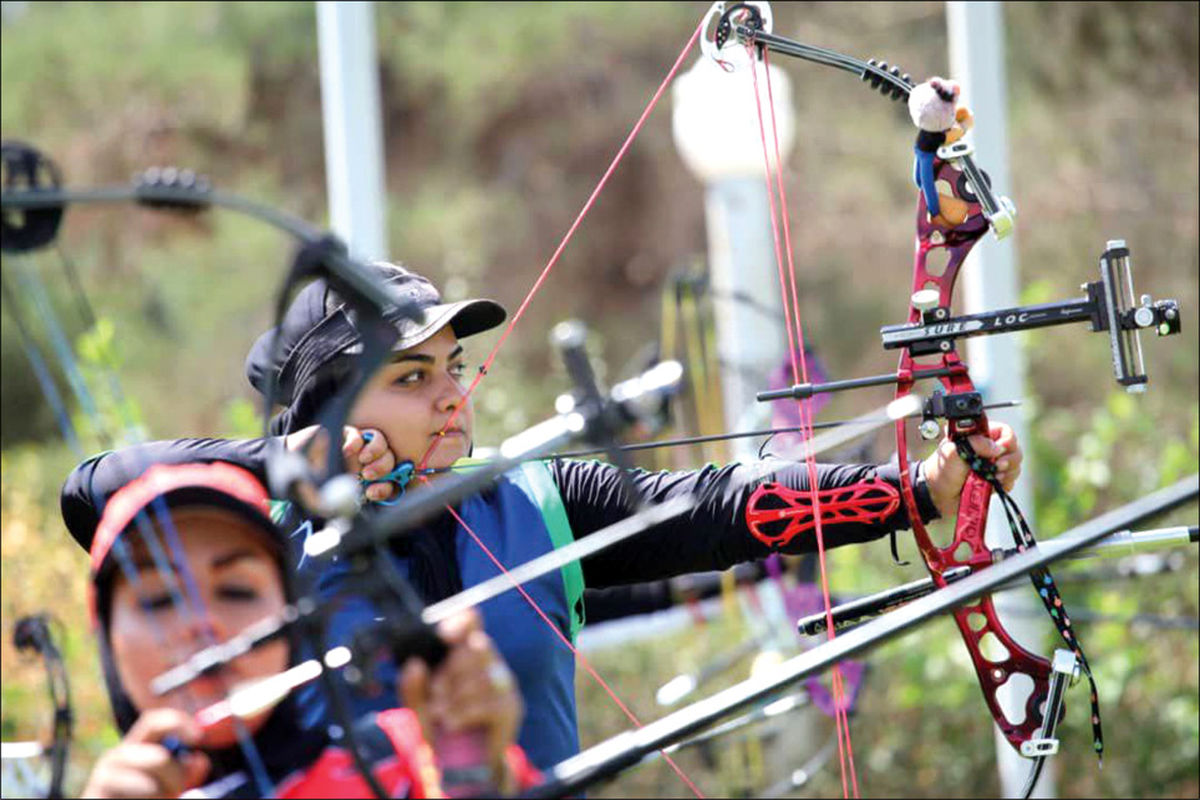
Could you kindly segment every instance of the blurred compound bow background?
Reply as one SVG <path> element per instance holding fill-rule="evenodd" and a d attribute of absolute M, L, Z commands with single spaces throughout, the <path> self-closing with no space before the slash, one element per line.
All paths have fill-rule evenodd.
<path fill-rule="evenodd" d="M 261 225 L 233 216 L 168 217 L 125 206 L 68 209 L 61 240 L 77 271 L 65 273 L 54 253 L 24 262 L 4 303 L 1 379 L 3 740 L 48 739 L 50 712 L 41 665 L 12 647 L 12 626 L 21 615 L 47 609 L 61 622 L 77 717 L 67 790 L 77 790 L 98 753 L 115 742 L 84 607 L 85 557 L 67 537 L 57 513 L 57 487 L 75 462 L 21 348 L 10 301 L 37 320 L 36 297 L 61 313 L 86 380 L 116 358 L 126 400 L 97 390 L 98 414 L 134 414 L 152 437 L 254 435 L 259 422 L 240 368 L 246 348 L 267 322 L 270 296 L 290 255 L 291 243 Z M 693 3 L 488 4 L 379 3 L 376 10 L 392 255 L 433 276 L 451 297 L 490 295 L 514 307 L 707 6 Z M 150 165 L 178 164 L 208 175 L 213 183 L 322 223 L 326 216 L 315 9 L 312 3 L 4 3 L 0 135 L 32 143 L 57 162 L 68 186 L 120 183 Z M 1197 321 L 1200 30 L 1197 4 L 1015 4 L 1004 8 L 1013 197 L 1021 213 L 1016 239 L 1023 304 L 1059 299 L 1093 276 L 1104 239 L 1124 236 L 1133 248 L 1138 286 L 1181 302 L 1186 327 Z M 565 382 L 544 335 L 554 321 L 576 315 L 591 325 L 593 351 L 614 379 L 654 341 L 683 355 L 695 373 L 712 368 L 711 299 L 705 296 L 703 192 L 672 144 L 669 109 L 652 118 L 502 358 L 479 404 L 481 440 L 493 442 L 546 414 Z M 805 325 L 823 366 L 834 376 L 889 372 L 895 360 L 878 347 L 878 326 L 896 321 L 909 287 L 912 239 L 911 128 L 903 113 L 826 71 L 791 63 L 797 143 L 786 168 Z M 1200 792 L 1196 555 L 1195 549 L 1141 562 L 1105 562 L 1062 569 L 1060 580 L 1087 638 L 1108 725 L 1106 768 L 1099 773 L 1087 747 L 1065 747 L 1057 768 L 1062 796 L 1197 796 Z M 1194 332 L 1147 353 L 1153 389 L 1137 400 L 1115 390 L 1102 340 L 1052 328 L 1025 337 L 1032 454 L 1035 528 L 1047 537 L 1198 468 L 1197 350 Z M 862 784 L 871 795 L 996 795 L 992 727 L 958 636 L 947 619 L 871 653 L 852 721 Z M 654 693 L 673 676 L 728 659 L 737 662 L 696 692 L 709 692 L 745 675 L 760 647 L 729 655 L 731 643 L 754 639 L 755 594 L 730 589 L 719 613 L 697 613 L 614 647 L 595 636 L 589 657 L 644 719 L 661 714 Z M 841 51 L 890 60 L 920 78 L 949 71 L 943 3 L 866 4 L 777 3 L 775 30 Z M 798 717 L 780 719 L 681 753 L 682 766 L 713 795 L 783 793 L 791 772 L 821 753 L 825 739 L 777 735 Z M 832 555 L 836 594 L 858 595 L 924 576 L 923 566 L 893 567 L 883 542 Z M 580 681 L 581 734 L 585 746 L 622 729 L 627 722 L 590 682 Z M 649 764 L 593 795 L 674 795 L 680 787 L 660 764 Z M 718 433 L 721 423 L 700 390 L 684 402 L 676 433 Z M 645 457 L 645 466 L 689 465 L 729 455 L 714 447 Z M 840 419 L 869 410 L 872 400 L 853 393 L 833 399 L 821 418 Z M 805 794 L 838 795 L 837 766 L 812 772 Z M 884 460 L 890 456 L 887 431 L 842 454 Z M 1069 698 L 1063 737 L 1086 742 L 1086 717 Z M 73 407 L 86 450 L 100 450 L 81 409 Z M 79 312 L 76 278 L 97 316 Z M 818 713 L 804 730 L 825 731 Z"/>

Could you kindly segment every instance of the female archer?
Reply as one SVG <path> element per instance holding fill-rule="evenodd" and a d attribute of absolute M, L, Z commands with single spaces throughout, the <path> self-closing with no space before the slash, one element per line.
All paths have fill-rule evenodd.
<path fill-rule="evenodd" d="M 812 532 L 761 540 L 747 517 L 756 491 L 767 481 L 749 464 L 670 472 L 635 471 L 626 479 L 615 466 L 599 462 L 562 459 L 527 463 L 391 547 L 391 559 L 427 602 L 434 602 L 498 574 L 494 559 L 509 568 L 597 531 L 631 514 L 639 501 L 660 502 L 683 494 L 699 498 L 691 512 L 526 585 L 527 597 L 511 591 L 480 606 L 484 626 L 515 675 L 528 711 L 518 740 L 536 766 L 544 768 L 578 752 L 573 652 L 564 645 L 584 622 L 583 590 L 663 579 L 690 572 L 723 570 L 737 563 L 764 558 L 776 549 L 789 553 L 814 552 L 818 547 Z M 392 359 L 372 376 L 351 410 L 343 453 L 365 481 L 377 480 L 405 461 L 442 471 L 471 454 L 474 434 L 472 409 L 462 383 L 466 367 L 461 340 L 501 324 L 506 312 L 492 300 L 472 300 L 444 304 L 429 280 L 394 264 L 376 263 L 377 275 L 425 309 L 425 324 L 401 320 Z M 343 301 L 321 280 L 298 293 L 278 330 L 263 333 L 247 358 L 247 377 L 260 392 L 272 377 L 286 406 L 273 420 L 273 430 L 293 450 L 312 437 L 317 411 L 355 376 L 354 355 L 361 347 Z M 186 439 L 144 445 L 131 458 L 109 453 L 85 461 L 67 478 L 62 497 L 63 518 L 76 538 L 88 537 L 99 512 L 94 501 L 129 479 L 128 465 L 166 461 L 230 461 L 261 475 L 271 440 Z M 926 461 L 908 467 L 924 521 L 952 512 L 969 471 L 947 439 Z M 825 547 L 872 541 L 909 526 L 903 503 L 881 503 L 876 512 L 823 520 Z M 885 498 L 899 498 L 900 477 L 897 465 L 825 464 L 817 467 L 819 490 L 865 488 Z M 1009 488 L 1019 474 L 1022 453 L 1010 428 L 994 423 L 989 433 L 970 440 L 978 455 L 995 461 L 1000 480 Z M 327 597 L 354 589 L 347 568 L 339 562 L 317 564 L 298 555 L 297 563 Z M 358 624 L 375 618 L 375 609 L 362 597 L 342 605 L 333 622 L 333 637 L 347 639 Z M 806 465 L 782 463 L 768 477 L 783 492 L 809 492 Z M 298 540 L 321 525 L 295 518 L 285 526 Z M 383 499 L 392 488 L 378 483 L 367 488 L 367 499 Z M 379 706 L 387 699 L 358 698 L 360 711 Z M 274 351 L 269 343 L 277 332 L 282 339 Z"/>
<path fill-rule="evenodd" d="M 229 691 L 278 674 L 299 662 L 289 640 L 279 639 L 242 655 L 220 669 L 160 698 L 151 691 L 152 679 L 213 640 L 223 641 L 259 620 L 279 614 L 287 600 L 286 544 L 269 517 L 269 499 L 261 484 L 245 470 L 227 463 L 157 465 L 112 495 L 92 541 L 90 601 L 105 678 L 122 741 L 97 761 L 84 792 L 85 797 L 174 797 L 190 789 L 195 796 L 366 797 L 374 795 L 332 729 L 302 728 L 295 697 L 234 717 L 222 711 Z M 483 735 L 492 785 L 506 793 L 533 785 L 538 777 L 513 742 L 522 708 L 506 669 L 480 628 L 478 616 L 472 612 L 450 619 L 439 630 L 449 653 L 434 671 L 410 659 L 398 686 L 409 707 L 385 710 L 357 721 L 354 738 L 377 783 L 394 797 L 445 797 L 435 751 L 428 744 L 439 730 L 479 730 Z M 165 537 L 167 515 L 180 547 L 171 555 L 188 559 L 187 602 L 172 598 L 172 586 L 185 583 L 175 563 L 160 571 L 149 542 Z M 238 740 L 238 719 L 247 739 Z"/>

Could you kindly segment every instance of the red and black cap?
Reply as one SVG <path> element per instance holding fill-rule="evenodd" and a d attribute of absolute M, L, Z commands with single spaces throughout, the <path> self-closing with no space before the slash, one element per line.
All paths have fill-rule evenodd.
<path fill-rule="evenodd" d="M 132 526 L 140 513 L 147 510 L 152 520 L 156 512 L 151 506 L 161 498 L 168 510 L 191 506 L 221 507 L 235 513 L 262 529 L 275 549 L 282 549 L 282 541 L 270 515 L 270 499 L 263 485 L 246 469 L 223 462 L 170 465 L 155 465 L 114 493 L 107 503 L 92 540 L 90 551 L 91 573 L 94 586 L 103 573 L 107 573 L 114 544 L 124 532 Z M 97 622 L 95 596 L 93 592 L 93 622 Z"/>
<path fill-rule="evenodd" d="M 118 729 L 124 734 L 132 727 L 140 713 L 123 687 L 110 644 L 108 626 L 113 588 L 114 560 L 111 556 L 115 545 L 126 531 L 134 527 L 139 514 L 146 512 L 150 520 L 156 520 L 161 510 L 155 508 L 161 500 L 169 510 L 200 506 L 226 509 L 250 522 L 263 532 L 263 539 L 277 558 L 282 578 L 286 581 L 284 542 L 271 519 L 269 496 L 262 484 L 247 470 L 225 462 L 153 465 L 115 492 L 108 501 L 91 541 L 91 579 L 88 596 L 91 621 L 96 632 L 103 676 Z"/>

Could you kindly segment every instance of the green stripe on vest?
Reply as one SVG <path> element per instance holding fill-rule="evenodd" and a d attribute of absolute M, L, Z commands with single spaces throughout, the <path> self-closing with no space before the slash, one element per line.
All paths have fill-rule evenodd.
<path fill-rule="evenodd" d="M 531 461 L 521 465 L 520 470 L 525 475 L 547 528 L 553 545 L 557 549 L 574 542 L 575 538 L 567 517 L 560 493 L 547 465 L 540 461 Z M 583 599 L 584 581 L 581 566 L 577 560 L 563 566 L 561 570 L 570 616 L 570 636 L 573 643 L 586 618 Z"/>
<path fill-rule="evenodd" d="M 567 517 L 560 493 L 547 465 L 541 461 L 529 461 L 518 467 L 529 487 L 533 499 L 541 514 L 553 545 L 557 549 L 574 542 L 575 538 Z M 574 644 L 579 630 L 584 624 L 586 619 L 583 596 L 585 587 L 581 566 L 577 560 L 561 567 L 565 593 L 570 615 L 570 639 Z M 454 463 L 453 470 L 485 462 L 483 459 L 463 458 Z"/>
<path fill-rule="evenodd" d="M 291 501 L 275 499 L 269 500 L 269 512 L 272 522 L 279 526 L 291 507 Z"/>

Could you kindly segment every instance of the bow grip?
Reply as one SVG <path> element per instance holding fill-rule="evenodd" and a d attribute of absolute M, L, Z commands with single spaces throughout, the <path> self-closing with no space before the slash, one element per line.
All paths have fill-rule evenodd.
<path fill-rule="evenodd" d="M 491 769 L 487 762 L 486 735 L 482 729 L 453 732 L 437 731 L 432 742 L 435 758 L 441 772 L 441 785 L 446 797 L 456 798 L 496 796 L 497 792 Z M 435 628 L 416 618 L 391 620 L 362 632 L 356 637 L 354 650 L 363 655 L 384 647 L 390 647 L 398 664 L 411 657 L 420 658 L 434 671 L 444 661 L 449 651 L 446 644 L 437 633 Z"/>

